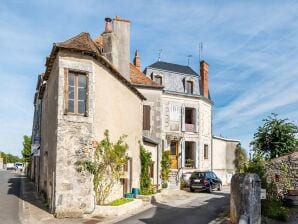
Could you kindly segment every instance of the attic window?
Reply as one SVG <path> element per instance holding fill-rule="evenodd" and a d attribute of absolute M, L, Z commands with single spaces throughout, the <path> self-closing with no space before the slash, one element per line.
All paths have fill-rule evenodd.
<path fill-rule="evenodd" d="M 193 94 L 193 82 L 191 81 L 186 81 L 186 93 L 191 94 Z"/>
<path fill-rule="evenodd" d="M 162 85 L 162 77 L 157 75 L 154 77 L 154 81 L 160 85 Z"/>
<path fill-rule="evenodd" d="M 87 109 L 87 75 L 83 73 L 73 72 L 66 72 L 65 75 L 65 114 L 71 114 L 86 115 Z"/>

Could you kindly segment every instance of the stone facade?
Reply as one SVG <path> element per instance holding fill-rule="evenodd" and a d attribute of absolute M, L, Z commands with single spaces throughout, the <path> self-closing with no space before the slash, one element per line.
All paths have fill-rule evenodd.
<path fill-rule="evenodd" d="M 282 195 L 287 193 L 287 190 L 292 189 L 298 189 L 298 152 L 294 152 L 277 158 L 272 159 L 266 162 L 267 181 L 269 182 L 273 182 L 276 184 L 277 190 L 276 188 L 276 193 Z"/>

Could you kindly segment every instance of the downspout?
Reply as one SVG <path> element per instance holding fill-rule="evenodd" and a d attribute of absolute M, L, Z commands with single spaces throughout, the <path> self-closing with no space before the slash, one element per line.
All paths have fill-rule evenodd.
<path fill-rule="evenodd" d="M 157 189 L 159 185 L 159 143 L 157 146 Z"/>
<path fill-rule="evenodd" d="M 213 113 L 212 104 L 211 107 L 211 171 L 213 171 Z"/>

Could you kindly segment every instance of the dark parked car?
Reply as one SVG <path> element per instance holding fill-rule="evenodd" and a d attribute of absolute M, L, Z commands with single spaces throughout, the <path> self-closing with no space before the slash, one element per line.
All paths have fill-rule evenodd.
<path fill-rule="evenodd" d="M 221 191 L 222 187 L 222 181 L 216 176 L 214 172 L 210 171 L 198 172 L 200 171 L 194 171 L 190 178 L 190 191 L 193 192 L 197 189 L 198 190 L 205 190 L 209 192 L 211 192 L 215 189 L 217 189 L 219 191 Z"/>

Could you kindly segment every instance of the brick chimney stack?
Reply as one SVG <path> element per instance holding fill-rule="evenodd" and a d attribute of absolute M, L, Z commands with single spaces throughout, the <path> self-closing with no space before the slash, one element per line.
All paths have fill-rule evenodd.
<path fill-rule="evenodd" d="M 202 83 L 202 88 L 203 96 L 207 98 L 209 98 L 209 94 L 208 81 L 208 64 L 204 61 L 200 61 L 200 72 Z"/>
<path fill-rule="evenodd" d="M 134 61 L 133 62 L 136 67 L 137 68 L 139 69 L 137 70 L 141 70 L 141 63 L 139 55 L 139 51 L 137 50 L 136 49 L 135 54 Z"/>

